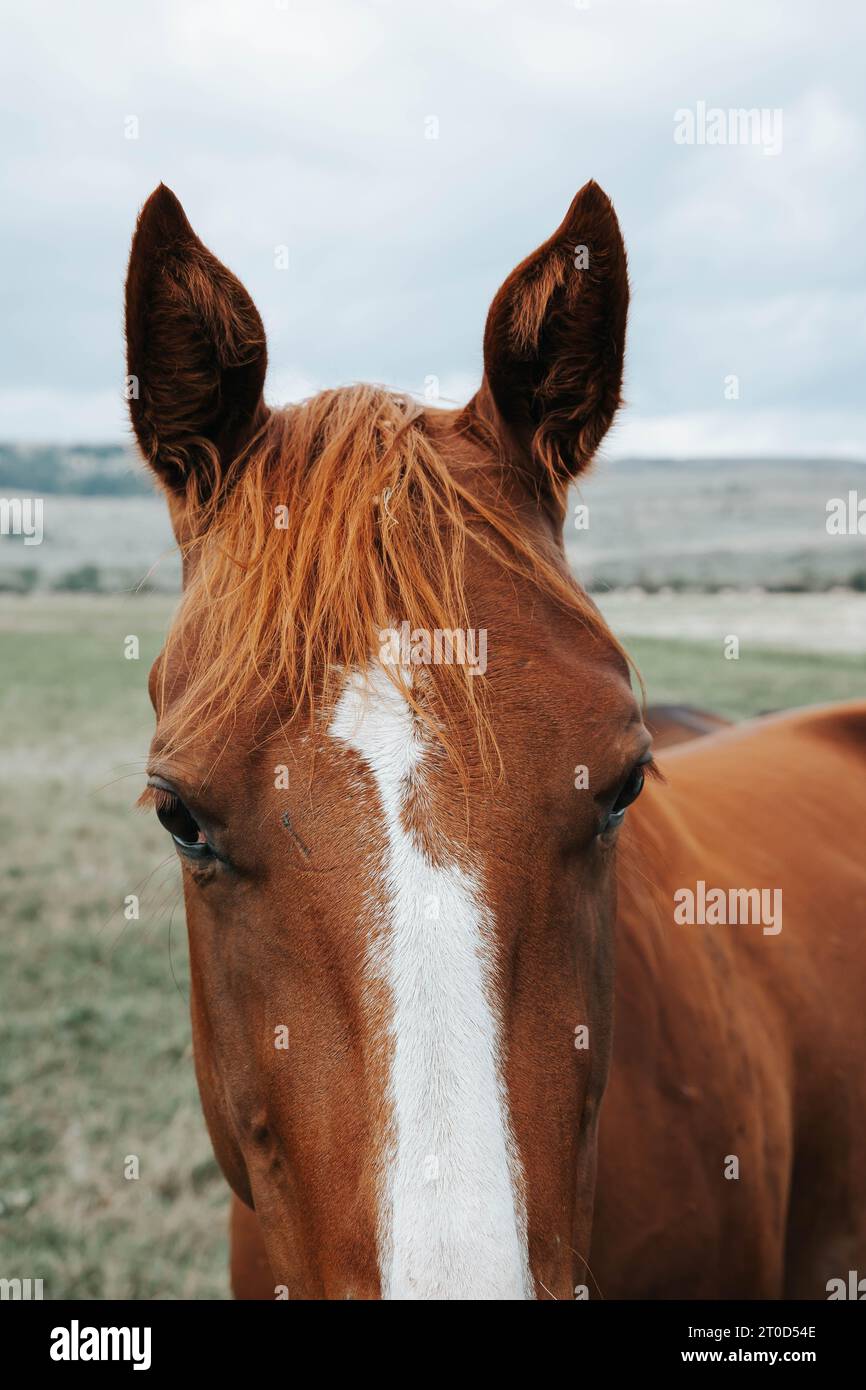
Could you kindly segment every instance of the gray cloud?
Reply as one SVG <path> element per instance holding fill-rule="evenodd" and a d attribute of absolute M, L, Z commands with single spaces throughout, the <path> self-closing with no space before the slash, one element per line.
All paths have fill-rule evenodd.
<path fill-rule="evenodd" d="M 860 387 L 864 365 L 864 101 L 860 64 L 866 17 L 853 1 L 828 13 L 812 3 L 734 0 L 721 7 L 676 0 L 569 3 L 379 1 L 103 3 L 48 5 L 7 11 L 2 78 L 3 338 L 0 347 L 0 437 L 114 439 L 123 435 L 121 297 L 128 243 L 138 206 L 160 179 L 174 187 L 202 237 L 247 283 L 263 312 L 271 343 L 270 398 L 284 399 L 339 382 L 368 377 L 418 392 L 433 374 L 446 395 L 465 398 L 481 374 L 480 344 L 487 304 L 508 270 L 557 225 L 577 186 L 595 176 L 615 200 L 629 248 L 634 294 L 627 377 L 628 404 L 608 452 L 865 452 Z M 782 108 L 784 141 L 776 156 L 755 145 L 685 146 L 674 143 L 674 112 L 702 103 L 718 108 Z M 275 268 L 274 247 L 288 246 L 289 269 Z M 724 381 L 739 378 L 739 400 L 725 400 Z M 439 122 L 439 139 L 424 139 L 429 116 Z M 139 139 L 124 138 L 130 115 L 139 122 Z"/>

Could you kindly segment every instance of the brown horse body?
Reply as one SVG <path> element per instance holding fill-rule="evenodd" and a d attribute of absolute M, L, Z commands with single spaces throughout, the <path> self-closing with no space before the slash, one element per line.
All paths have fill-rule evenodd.
<path fill-rule="evenodd" d="M 716 714 L 690 706 L 678 705 L 653 705 L 648 706 L 645 717 L 646 725 L 653 737 L 654 751 L 705 736 L 728 726 L 730 721 Z"/>
<path fill-rule="evenodd" d="M 152 195 L 138 223 L 127 288 L 130 406 L 139 443 L 166 492 L 184 563 L 184 604 L 150 680 L 157 721 L 146 791 L 183 864 L 196 1071 L 217 1160 L 234 1191 L 232 1281 L 238 1297 L 510 1299 L 581 1296 L 824 1296 L 826 1281 L 866 1264 L 863 1119 L 866 705 L 768 720 L 665 752 L 664 774 L 638 806 L 651 744 L 622 650 L 568 572 L 561 538 L 568 483 L 588 465 L 619 404 L 628 289 L 623 245 L 611 204 L 592 183 L 579 193 L 559 231 L 506 279 L 487 318 L 482 389 L 462 412 L 423 410 L 380 389 L 354 386 L 275 412 L 261 398 L 267 360 L 261 321 L 246 291 L 200 242 L 168 189 Z"/>
<path fill-rule="evenodd" d="M 621 846 L 614 1059 L 602 1113 L 591 1270 L 605 1296 L 664 1298 L 826 1298 L 828 1281 L 865 1265 L 866 1221 L 860 1176 L 866 1171 L 865 1083 L 860 1061 L 866 1053 L 866 863 L 861 846 L 866 817 L 866 703 L 766 718 L 664 754 L 665 787 L 652 787 L 631 818 L 632 843 Z M 709 888 L 779 887 L 782 905 L 781 931 L 766 935 L 762 924 L 673 925 L 669 906 L 677 889 L 695 884 L 695 864 Z"/>

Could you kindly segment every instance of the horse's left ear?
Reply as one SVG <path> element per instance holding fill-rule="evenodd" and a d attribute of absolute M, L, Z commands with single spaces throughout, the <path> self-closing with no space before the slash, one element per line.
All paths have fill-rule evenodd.
<path fill-rule="evenodd" d="M 170 493 L 204 501 L 267 415 L 262 396 L 267 360 L 264 326 L 252 300 L 240 282 L 197 238 L 176 196 L 162 183 L 143 205 L 133 240 L 126 286 L 127 393 L 133 427 L 144 456 Z"/>
<path fill-rule="evenodd" d="M 485 384 L 494 405 L 529 469 L 536 488 L 560 495 L 564 486 L 587 466 L 606 432 L 621 401 L 625 333 L 629 293 L 625 249 L 613 205 L 598 185 L 590 181 L 578 193 L 556 233 L 514 270 L 498 292 L 489 311 L 484 340 Z"/>

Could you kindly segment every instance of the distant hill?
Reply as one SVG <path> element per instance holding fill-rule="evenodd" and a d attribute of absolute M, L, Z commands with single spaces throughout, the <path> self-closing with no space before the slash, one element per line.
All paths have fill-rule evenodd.
<path fill-rule="evenodd" d="M 572 490 L 564 537 L 569 559 L 582 584 L 598 593 L 618 589 L 714 591 L 723 588 L 763 588 L 791 592 L 822 591 L 835 586 L 866 592 L 866 536 L 827 534 L 827 502 L 854 490 L 866 496 L 866 462 L 829 459 L 742 458 L 690 460 L 601 458 L 583 483 Z M 61 447 L 0 444 L 0 497 L 16 492 L 44 498 L 44 544 L 27 547 L 20 536 L 0 537 L 0 591 L 53 587 L 85 590 L 135 588 L 146 575 L 146 587 L 177 590 L 180 574 L 166 508 L 133 450 L 119 446 L 83 445 Z"/>
<path fill-rule="evenodd" d="M 866 583 L 866 537 L 827 534 L 827 503 L 834 498 L 846 498 L 851 489 L 866 497 L 866 462 L 819 458 L 641 459 L 600 459 L 584 482 L 573 490 L 565 532 L 566 546 L 572 565 L 584 584 L 597 590 L 633 585 L 647 589 L 663 587 L 703 589 L 763 587 L 802 591 L 840 585 L 862 589 Z M 584 503 L 589 509 L 589 529 L 577 528 L 575 508 Z"/>
<path fill-rule="evenodd" d="M 141 461 L 131 449 L 116 445 L 46 445 L 0 444 L 0 495 L 5 491 L 21 491 L 31 495 L 56 494 L 71 496 L 145 496 L 153 493 L 153 486 Z"/>

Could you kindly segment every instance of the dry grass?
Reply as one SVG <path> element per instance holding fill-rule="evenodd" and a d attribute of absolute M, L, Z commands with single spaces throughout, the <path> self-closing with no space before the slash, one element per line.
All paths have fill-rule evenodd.
<path fill-rule="evenodd" d="M 214 1164 L 198 1103 L 190 1055 L 186 945 L 177 866 L 155 821 L 133 812 L 152 721 L 146 693 L 147 669 L 161 642 L 172 603 L 162 599 L 53 598 L 4 601 L 0 610 L 0 657 L 3 671 L 0 830 L 4 846 L 2 877 L 3 1068 L 0 1077 L 5 1118 L 0 1174 L 0 1274 L 44 1279 L 48 1298 L 197 1298 L 226 1296 L 226 1187 Z M 123 899 L 134 892 L 141 897 L 140 921 L 124 921 Z M 141 641 L 140 661 L 123 658 L 124 637 L 134 632 Z M 140 1162 L 139 1180 L 124 1178 L 124 1162 L 133 1153 Z"/>

